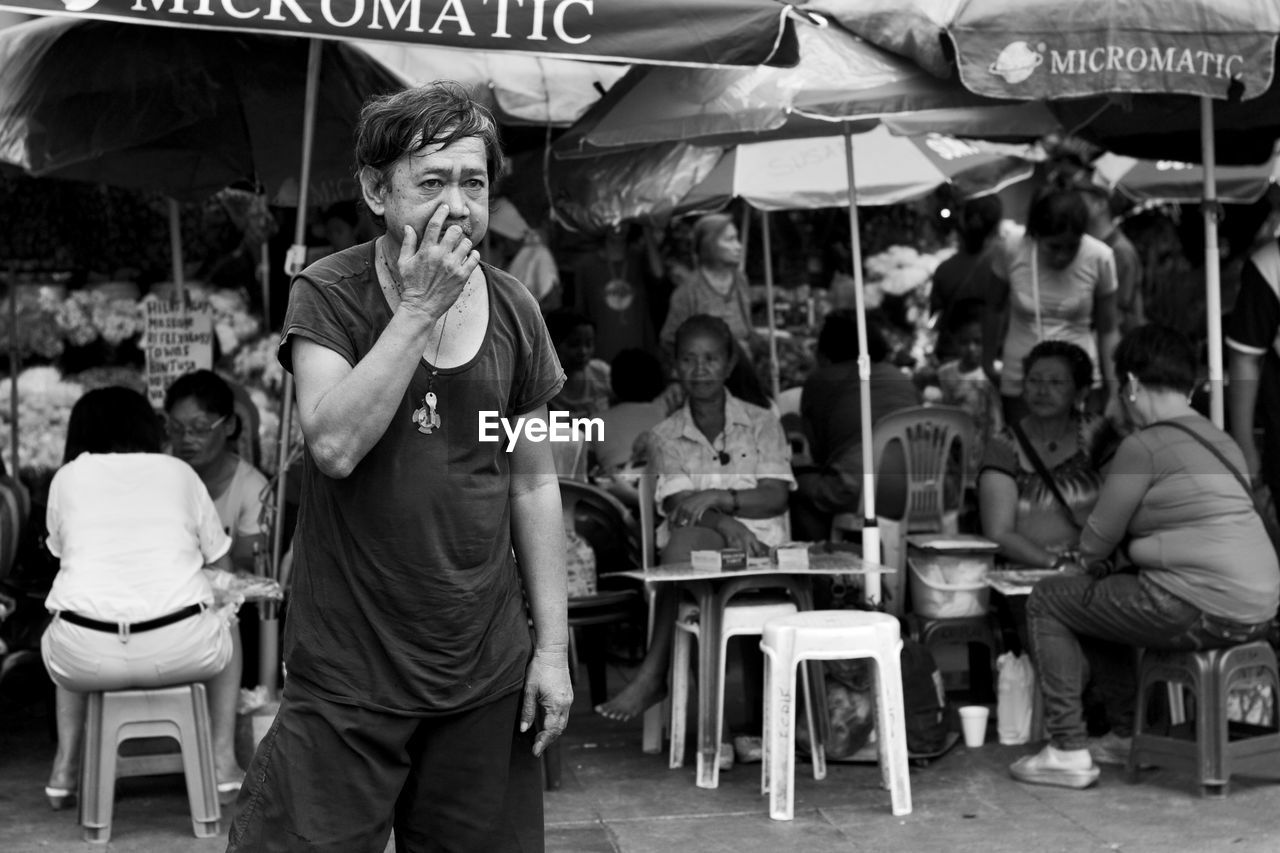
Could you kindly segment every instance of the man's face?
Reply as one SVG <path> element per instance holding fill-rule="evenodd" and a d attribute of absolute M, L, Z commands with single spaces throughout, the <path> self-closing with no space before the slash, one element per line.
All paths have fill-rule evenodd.
<path fill-rule="evenodd" d="M 385 184 L 375 187 L 370 178 L 362 177 L 366 200 L 373 212 L 386 218 L 388 236 L 397 244 L 401 243 L 404 225 L 410 225 L 421 239 L 428 221 L 442 203 L 448 206 L 448 217 L 443 230 L 456 224 L 473 244 L 478 244 L 487 232 L 489 211 L 489 180 L 484 143 L 478 136 L 460 138 L 448 147 L 431 145 L 418 152 L 406 155 L 394 164 Z"/>

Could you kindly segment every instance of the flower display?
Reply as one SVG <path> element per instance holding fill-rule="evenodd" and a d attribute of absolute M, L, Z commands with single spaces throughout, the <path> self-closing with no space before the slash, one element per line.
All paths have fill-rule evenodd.
<path fill-rule="evenodd" d="M 19 356 L 23 358 L 34 356 L 44 359 L 55 359 L 65 350 L 65 336 L 57 321 L 57 313 L 62 299 L 55 288 L 19 286 L 16 298 L 16 320 L 11 324 L 6 314 L 4 322 L 0 324 L 0 351 L 8 353 L 11 347 L 16 349 Z"/>
<path fill-rule="evenodd" d="M 55 367 L 40 366 L 26 369 L 17 378 L 18 401 L 19 471 L 46 471 L 56 469 L 61 463 L 65 447 L 67 425 L 72 407 L 85 391 L 78 382 L 66 380 Z M 8 471 L 14 470 L 11 452 L 12 415 L 9 405 L 11 381 L 7 378 L 0 382 L 0 421 L 0 451 Z"/>
<path fill-rule="evenodd" d="M 880 326 L 893 353 L 893 362 L 925 370 L 932 362 L 936 345 L 936 319 L 930 312 L 929 299 L 933 275 L 939 264 L 955 253 L 953 248 L 945 248 L 933 253 L 923 253 L 913 247 L 894 245 L 864 261 L 867 307 L 882 313 Z"/>
<path fill-rule="evenodd" d="M 260 334 L 262 325 L 260 319 L 250 313 L 247 299 L 241 290 L 221 289 L 207 293 L 208 302 L 213 314 L 214 331 L 223 355 L 232 355 L 245 343 L 254 340 Z"/>
<path fill-rule="evenodd" d="M 145 315 L 142 304 L 136 300 L 109 296 L 98 291 L 83 290 L 74 292 L 53 307 L 55 320 L 66 341 L 74 346 L 86 346 L 100 339 L 113 346 L 133 338 L 142 332 L 145 322 Z"/>

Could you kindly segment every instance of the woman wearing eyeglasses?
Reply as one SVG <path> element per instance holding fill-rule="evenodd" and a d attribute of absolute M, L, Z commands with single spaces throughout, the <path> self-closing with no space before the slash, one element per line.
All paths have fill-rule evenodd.
<path fill-rule="evenodd" d="M 199 370 L 180 376 L 168 389 L 165 398 L 166 427 L 172 454 L 186 462 L 194 469 L 208 490 L 226 531 L 232 538 L 231 558 L 236 570 L 253 572 L 255 548 L 266 549 L 266 534 L 262 524 L 262 496 L 267 484 L 265 476 L 235 452 L 242 425 L 235 409 L 235 398 L 231 387 L 213 371 Z"/>
<path fill-rule="evenodd" d="M 1264 638 L 1280 604 L 1280 571 L 1275 550 L 1252 498 L 1242 452 L 1231 438 L 1193 408 L 1189 400 L 1196 383 L 1197 358 L 1186 336 L 1166 327 L 1144 326 L 1127 333 L 1116 351 L 1118 395 L 1114 405 L 1132 432 L 1119 445 L 1095 507 L 1085 522 L 1079 560 L 1088 573 L 1052 577 L 1036 585 L 1027 604 L 1027 619 L 1043 698 L 1049 743 L 1041 752 L 1021 758 L 1010 767 L 1013 777 L 1028 783 L 1084 789 L 1098 781 L 1098 763 L 1124 764 L 1129 757 L 1136 693 L 1133 648 L 1187 651 L 1224 647 Z M 1082 695 L 1090 682 L 1099 689 L 1110 731 L 1102 738 L 1089 738 L 1082 711 Z"/>
<path fill-rule="evenodd" d="M 692 550 L 740 548 L 750 557 L 768 554 L 768 547 L 788 540 L 787 503 L 795 482 L 790 466 L 790 451 L 780 420 L 771 410 L 747 403 L 727 391 L 726 386 L 739 354 L 730 327 L 720 318 L 703 314 L 687 318 L 675 332 L 676 372 L 687 397 L 684 405 L 650 431 L 648 445 L 649 465 L 657 476 L 655 496 L 665 520 L 657 535 L 663 564 L 689 561 Z M 642 665 L 631 683 L 617 696 L 595 709 L 609 719 L 628 720 L 663 698 L 677 603 L 675 594 L 660 589 L 655 610 L 653 639 Z"/>
<path fill-rule="evenodd" d="M 192 682 L 206 683 L 219 794 L 234 797 L 244 776 L 234 756 L 235 713 L 241 674 L 241 658 L 226 620 L 212 609 L 213 593 L 203 568 L 230 569 L 229 541 L 207 492 L 190 467 L 162 453 L 163 426 L 144 396 L 124 387 L 88 391 L 73 407 L 69 421 L 64 463 L 52 480 L 47 510 L 48 548 L 61 562 L 45 605 L 54 616 L 42 639 L 42 658 L 57 688 L 57 751 L 45 793 L 53 809 L 64 808 L 75 797 L 87 692 L 168 686 Z"/>
<path fill-rule="evenodd" d="M 1096 502 L 1103 477 L 1095 464 L 1096 447 L 1104 432 L 1104 419 L 1085 413 L 1085 402 L 1093 380 L 1093 365 L 1087 353 L 1077 345 L 1063 341 L 1046 341 L 1032 348 L 1023 363 L 1022 401 L 1027 413 L 987 441 L 978 481 L 980 514 L 984 536 L 1000 544 L 1002 558 L 1010 564 L 1025 567 L 1061 567 L 1070 561 L 1079 541 L 1081 526 Z"/>

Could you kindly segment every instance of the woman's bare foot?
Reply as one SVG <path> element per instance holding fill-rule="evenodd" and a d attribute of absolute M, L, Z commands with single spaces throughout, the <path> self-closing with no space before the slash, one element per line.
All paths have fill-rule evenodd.
<path fill-rule="evenodd" d="M 617 721 L 628 721 L 641 714 L 649 708 L 665 699 L 667 694 L 663 681 L 637 677 L 613 698 L 595 707 L 597 713 L 609 719 Z"/>

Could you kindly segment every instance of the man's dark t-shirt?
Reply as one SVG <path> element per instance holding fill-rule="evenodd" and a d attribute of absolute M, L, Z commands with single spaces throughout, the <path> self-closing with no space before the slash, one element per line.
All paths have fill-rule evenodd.
<path fill-rule="evenodd" d="M 423 435 L 411 418 L 427 391 L 432 367 L 423 359 L 384 435 L 345 479 L 329 479 L 306 455 L 295 549 L 295 572 L 284 649 L 288 675 L 329 700 L 397 713 L 441 714 L 467 710 L 521 688 L 531 647 L 527 616 L 510 537 L 510 457 L 503 442 L 479 443 L 478 411 L 491 410 L 511 420 L 548 402 L 562 386 L 564 376 L 533 297 L 517 279 L 484 265 L 490 304 L 489 326 L 476 357 L 460 367 L 439 370 L 433 383 L 443 427 Z M 293 286 L 279 353 L 281 364 L 291 370 L 291 342 L 294 336 L 311 339 L 356 365 L 370 350 L 393 316 L 376 278 L 372 242 L 324 258 L 300 273 Z"/>

